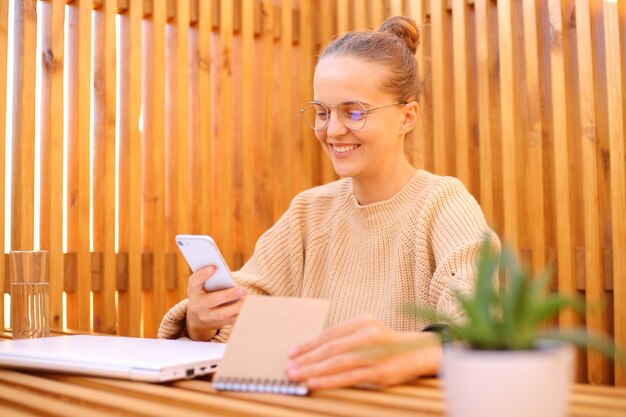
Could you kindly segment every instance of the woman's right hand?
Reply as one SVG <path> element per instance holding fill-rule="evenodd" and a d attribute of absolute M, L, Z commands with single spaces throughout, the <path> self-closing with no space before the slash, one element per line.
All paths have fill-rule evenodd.
<path fill-rule="evenodd" d="M 189 277 L 187 290 L 189 301 L 186 319 L 186 326 L 189 337 L 194 340 L 206 341 L 215 335 L 218 329 L 225 325 L 233 325 L 240 310 L 247 292 L 244 288 L 239 286 L 223 290 L 212 292 L 206 292 L 203 287 L 204 281 L 211 278 L 214 274 L 216 270 L 214 266 L 209 266 L 195 272 Z"/>

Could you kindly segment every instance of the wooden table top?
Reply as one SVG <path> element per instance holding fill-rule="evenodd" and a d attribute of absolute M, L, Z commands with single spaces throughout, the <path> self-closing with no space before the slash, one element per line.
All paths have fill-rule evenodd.
<path fill-rule="evenodd" d="M 358 389 L 344 389 L 313 392 L 308 397 L 227 392 L 216 392 L 208 378 L 157 384 L 110 379 L 6 369 L 0 369 L 0 415 L 5 416 L 57 415 L 62 416 L 108 416 L 112 414 L 167 417 L 205 415 L 228 416 L 267 416 L 278 417 L 345 416 L 373 417 L 388 416 L 443 416 L 446 410 L 442 395 L 440 379 L 424 379 L 411 384 L 378 391 Z M 599 417 L 626 416 L 626 388 L 574 384 L 571 392 L 570 416 L 594 416 Z"/>

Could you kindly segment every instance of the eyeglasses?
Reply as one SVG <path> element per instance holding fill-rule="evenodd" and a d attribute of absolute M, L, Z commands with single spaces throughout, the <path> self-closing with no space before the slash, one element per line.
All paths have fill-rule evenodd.
<path fill-rule="evenodd" d="M 398 105 L 406 105 L 408 102 L 400 101 L 385 105 L 367 108 L 362 102 L 356 101 L 348 101 L 340 103 L 333 107 L 330 107 L 320 102 L 312 101 L 309 105 L 299 110 L 304 119 L 309 126 L 316 131 L 325 129 L 329 125 L 331 108 L 336 112 L 340 121 L 350 130 L 360 130 L 365 126 L 368 113 L 378 109 Z"/>

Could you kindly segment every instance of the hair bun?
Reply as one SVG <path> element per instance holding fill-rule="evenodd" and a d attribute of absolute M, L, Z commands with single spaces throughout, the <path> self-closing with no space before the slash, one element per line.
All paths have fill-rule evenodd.
<path fill-rule="evenodd" d="M 408 49 L 409 49 L 414 55 L 420 42 L 420 33 L 414 20 L 404 16 L 392 16 L 383 21 L 378 30 L 380 32 L 388 32 L 401 39 Z"/>

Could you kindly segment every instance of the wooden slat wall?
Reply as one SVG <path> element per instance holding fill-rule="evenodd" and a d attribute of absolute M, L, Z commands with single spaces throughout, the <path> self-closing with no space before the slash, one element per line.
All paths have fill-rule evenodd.
<path fill-rule="evenodd" d="M 50 251 L 50 310 L 51 326 L 58 328 L 62 327 L 63 310 L 62 305 L 63 277 L 63 208 L 62 199 L 58 197 L 63 195 L 63 170 L 58 168 L 63 166 L 63 152 L 64 148 L 63 137 L 64 128 L 63 83 L 63 63 L 65 34 L 63 30 L 53 30 L 53 28 L 63 26 L 65 19 L 64 4 L 59 2 L 42 4 L 42 49 L 47 52 L 41 56 L 46 60 L 42 65 L 42 86 L 47 85 L 47 95 L 42 92 L 40 133 L 41 137 L 41 174 L 48 181 L 42 181 L 41 199 L 40 248 Z"/>
<path fill-rule="evenodd" d="M 6 168 L 4 163 L 5 159 L 6 130 L 7 102 L 7 74 L 9 70 L 7 65 L 8 43 L 8 30 L 9 6 L 7 1 L 0 3 L 0 140 L 0 176 L 0 247 L 2 250 L 0 253 L 0 325 L 4 327 L 4 322 L 5 316 L 4 312 L 5 308 L 4 295 L 9 290 L 9 279 L 8 272 L 5 268 L 5 242 L 4 238 L 5 224 L 5 174 Z"/>
<path fill-rule="evenodd" d="M 626 69 L 626 3 L 597 0 L 504 1 L 474 0 L 429 1 L 369 0 L 235 0 L 85 0 L 53 1 L 0 2 L 0 202 L 11 199 L 10 247 L 0 244 L 4 251 L 40 247 L 51 251 L 51 326 L 130 335 L 154 336 L 163 313 L 186 294 L 187 267 L 173 240 L 177 233 L 211 233 L 234 269 L 250 258 L 257 238 L 282 214 L 297 191 L 337 178 L 311 132 L 296 111 L 313 96 L 312 79 L 317 53 L 335 34 L 357 29 L 374 29 L 390 14 L 406 14 L 417 20 L 422 36 L 417 55 L 425 91 L 420 99 L 421 121 L 407 151 L 416 166 L 460 178 L 481 203 L 489 223 L 537 271 L 548 261 L 557 268 L 556 291 L 584 293 L 591 306 L 586 317 L 562 314 L 561 325 L 581 323 L 592 329 L 611 332 L 622 345 L 626 345 L 626 177 L 624 140 Z M 591 353 L 579 358 L 579 380 L 626 385 L 626 373 Z M 9 290 L 5 262 L 0 259 L 0 289 Z M 5 164 L 4 153 L 8 138 L 12 143 L 11 172 Z M 41 154 L 35 159 L 35 116 L 38 120 Z M 40 192 L 40 219 L 34 223 L 35 192 Z M 40 160 L 40 190 L 34 190 L 36 160 Z M 12 193 L 5 198 L 4 177 L 9 174 Z M 9 6 L 20 23 L 9 25 Z M 13 82 L 13 95 L 7 99 L 7 79 Z M 9 44 L 14 48 L 11 67 L 6 51 Z M 4 319 L 4 297 L 0 297 L 0 320 Z M 607 309 L 594 308 L 604 298 Z M 0 203 L 0 220 L 8 213 Z M 5 136 L 7 121 L 12 122 L 12 130 Z M 35 98 L 41 111 L 35 115 Z"/>
<path fill-rule="evenodd" d="M 606 66 L 608 115 L 610 166 L 612 238 L 613 249 L 614 317 L 614 326 L 616 338 L 624 342 L 626 337 L 626 262 L 623 257 L 626 252 L 626 185 L 624 115 L 624 86 L 626 73 L 625 58 L 622 54 L 626 51 L 624 34 L 626 30 L 626 8 L 623 0 L 618 11 L 618 2 L 605 2 L 603 11 L 604 23 L 604 34 L 606 45 Z M 616 368 L 616 382 L 621 385 L 626 385 L 626 371 L 622 368 Z M 599 366 L 597 370 L 593 365 L 600 360 L 590 358 L 590 372 L 597 372 L 596 378 L 604 380 L 604 374 Z M 596 327 L 604 328 L 607 320 L 597 319 Z M 597 282 L 594 287 L 599 287 Z"/>

